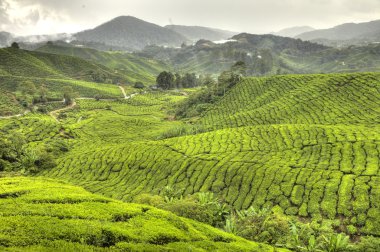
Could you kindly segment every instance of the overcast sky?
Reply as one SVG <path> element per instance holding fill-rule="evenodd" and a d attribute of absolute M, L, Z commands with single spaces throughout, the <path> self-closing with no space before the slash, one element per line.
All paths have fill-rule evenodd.
<path fill-rule="evenodd" d="M 317 28 L 328 28 L 345 22 L 362 22 L 380 19 L 380 0 L 0 0 L 0 31 L 6 31 L 20 35 L 45 34 L 68 32 L 74 32 L 95 27 L 100 24 L 120 15 L 130 15 L 163 26 L 169 24 L 196 25 L 220 28 L 239 32 L 260 33 L 267 33 L 289 27 L 307 25 Z"/>

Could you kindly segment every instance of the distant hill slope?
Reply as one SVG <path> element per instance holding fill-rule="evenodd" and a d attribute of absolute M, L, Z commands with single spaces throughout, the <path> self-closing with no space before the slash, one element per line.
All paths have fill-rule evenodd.
<path fill-rule="evenodd" d="M 0 50 L 0 75 L 32 77 L 47 78 L 71 78 L 90 81 L 101 82 L 115 83 L 123 79 L 123 77 L 106 67 L 99 64 L 87 61 L 76 57 L 38 52 L 21 50 L 21 49 L 5 48 Z"/>
<path fill-rule="evenodd" d="M 238 33 L 234 32 L 218 29 L 206 27 L 196 26 L 171 25 L 168 25 L 164 27 L 167 28 L 176 32 L 180 34 L 194 42 L 199 41 L 197 40 L 204 39 L 214 41 L 222 40 L 227 39 L 237 34 Z"/>
<path fill-rule="evenodd" d="M 92 194 L 82 188 L 70 185 L 63 182 L 40 177 L 38 178 L 15 177 L 11 178 L 0 178 L 0 185 L 2 189 L 0 193 L 0 233 L 1 239 L 0 250 L 5 251 L 169 251 L 200 250 L 273 252 L 278 251 L 286 252 L 286 249 L 276 249 L 268 245 L 248 241 L 195 221 L 179 217 L 171 213 L 148 206 L 121 202 L 116 200 Z"/>
<path fill-rule="evenodd" d="M 380 123 L 380 101 L 379 97 L 380 79 L 380 73 L 351 73 L 347 74 L 301 75 L 276 76 L 263 78 L 248 78 L 232 89 L 224 98 L 205 114 L 202 119 L 203 123 L 218 128 L 273 124 L 319 124 L 328 125 L 341 124 L 346 125 L 350 124 L 375 125 Z"/>
<path fill-rule="evenodd" d="M 301 34 L 295 37 L 305 40 L 310 40 L 308 41 L 317 40 L 323 42 L 324 40 L 331 41 L 340 41 L 341 43 L 352 44 L 356 44 L 372 42 L 380 42 L 380 20 L 370 21 L 372 22 L 358 23 L 348 23 L 336 26 L 332 28 L 312 31 Z"/>
<path fill-rule="evenodd" d="M 176 46 L 180 46 L 182 43 L 187 41 L 187 39 L 181 35 L 169 29 L 150 23 L 144 21 L 131 16 L 122 16 L 116 18 L 93 29 L 77 33 L 73 36 L 79 41 L 102 43 L 108 45 L 112 48 L 112 46 L 120 47 L 131 50 L 138 50 L 144 48 L 145 46 L 155 44 L 155 45 Z"/>
<path fill-rule="evenodd" d="M 75 47 L 69 44 L 64 44 L 60 45 L 57 41 L 52 44 L 47 44 L 35 50 L 37 51 L 56 54 L 73 56 L 77 57 L 104 65 L 111 69 L 112 69 L 123 75 L 129 83 L 133 83 L 137 81 L 140 81 L 146 84 L 151 84 L 155 83 L 156 76 L 162 71 L 166 70 L 168 66 L 162 62 L 151 59 L 144 58 L 134 54 L 117 52 L 106 52 L 88 48 L 79 47 Z"/>
<path fill-rule="evenodd" d="M 352 47 L 341 49 L 327 47 L 322 45 L 298 39 L 289 38 L 272 35 L 257 35 L 244 33 L 232 37 L 237 42 L 230 42 L 223 44 L 215 44 L 210 41 L 200 41 L 195 45 L 179 49 L 156 47 L 149 47 L 138 54 L 162 60 L 163 60 L 183 71 L 216 74 L 228 69 L 238 61 L 242 61 L 246 63 L 247 67 L 247 75 L 252 75 L 256 76 L 293 73 L 316 73 L 339 72 L 376 71 L 380 71 L 380 44 L 371 45 L 360 47 Z"/>
<path fill-rule="evenodd" d="M 298 26 L 296 27 L 292 27 L 283 29 L 277 32 L 274 32 L 273 35 L 275 35 L 285 37 L 296 37 L 296 36 L 306 32 L 310 32 L 315 30 L 315 29 L 309 26 Z"/>

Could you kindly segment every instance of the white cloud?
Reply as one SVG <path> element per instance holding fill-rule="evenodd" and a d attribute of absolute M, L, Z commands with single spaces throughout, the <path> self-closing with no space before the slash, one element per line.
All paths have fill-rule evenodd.
<path fill-rule="evenodd" d="M 22 34 L 73 32 L 94 27 L 119 15 L 131 15 L 161 25 L 169 24 L 171 20 L 176 24 L 212 26 L 237 31 L 244 31 L 254 33 L 266 33 L 292 26 L 309 25 L 318 28 L 325 28 L 348 22 L 362 22 L 376 19 L 380 19 L 380 0 L 374 0 L 240 0 L 106 0 L 0 0 L 0 29 Z"/>

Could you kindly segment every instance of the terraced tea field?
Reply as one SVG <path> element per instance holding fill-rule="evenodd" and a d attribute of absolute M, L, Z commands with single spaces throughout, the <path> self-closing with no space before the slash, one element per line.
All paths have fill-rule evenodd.
<path fill-rule="evenodd" d="M 187 250 L 198 251 L 208 250 L 231 251 L 251 251 L 284 252 L 289 250 L 274 248 L 268 245 L 251 242 L 203 224 L 187 219 L 179 217 L 171 213 L 148 206 L 122 202 L 92 194 L 79 187 L 72 186 L 60 181 L 42 178 L 13 177 L 15 178 L 0 178 L 0 250 L 5 251 L 140 251 L 174 250 L 179 251 Z"/>
<path fill-rule="evenodd" d="M 48 116 L 28 115 L 19 120 L 1 121 L 1 129 L 6 130 L 15 130 L 27 136 L 30 146 L 62 140 L 69 150 L 57 156 L 57 167 L 39 172 L 41 176 L 61 179 L 83 187 L 91 192 L 127 202 L 133 201 L 144 193 L 163 195 L 166 185 L 183 191 L 183 195 L 212 191 L 227 204 L 237 209 L 280 207 L 286 215 L 297 216 L 305 221 L 337 220 L 338 230 L 356 236 L 371 235 L 378 237 L 380 233 L 380 93 L 380 75 L 376 73 L 356 74 L 298 75 L 246 79 L 239 83 L 199 118 L 196 124 L 208 129 L 208 132 L 162 139 L 166 132 L 184 127 L 186 122 L 173 119 L 169 112 L 187 97 L 178 92 L 142 92 L 128 100 L 102 101 L 84 99 L 78 100 L 75 109 L 63 112 L 57 121 Z"/>
<path fill-rule="evenodd" d="M 234 88 L 202 118 L 202 123 L 214 128 L 235 127 L 253 125 L 282 124 L 321 124 L 325 125 L 346 124 L 370 124 L 375 125 L 380 123 L 380 102 L 379 97 L 380 87 L 380 73 L 366 73 L 364 74 L 342 74 L 281 76 L 264 78 L 250 78 Z"/>
<path fill-rule="evenodd" d="M 160 140 L 155 140 L 159 135 L 172 127 L 181 127 L 181 122 L 165 120 L 165 111 L 185 97 L 154 95 L 139 95 L 124 103 L 112 104 L 83 101 L 81 114 L 74 113 L 65 120 L 75 135 L 73 150 L 62 156 L 56 168 L 41 173 L 46 176 L 65 179 L 83 186 L 89 190 L 129 202 L 142 193 L 160 194 L 167 184 L 184 191 L 184 195 L 204 191 L 213 191 L 231 205 L 238 209 L 271 207 L 278 205 L 288 214 L 316 220 L 327 219 L 339 219 L 344 227 L 354 226 L 356 234 L 380 235 L 379 222 L 380 204 L 379 170 L 380 142 L 379 83 L 378 74 L 369 74 L 315 75 L 247 79 L 235 87 L 200 119 L 200 123 L 214 130 L 206 133 Z M 94 144 L 89 148 L 82 147 L 90 142 Z M 112 106 L 110 110 L 103 110 L 106 106 Z"/>

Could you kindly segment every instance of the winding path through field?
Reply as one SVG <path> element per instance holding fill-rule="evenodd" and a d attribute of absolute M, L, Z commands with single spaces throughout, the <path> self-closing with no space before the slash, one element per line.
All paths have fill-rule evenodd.
<path fill-rule="evenodd" d="M 73 104 L 71 104 L 68 106 L 57 110 L 51 111 L 49 113 L 50 116 L 54 118 L 57 122 L 60 121 L 56 118 L 58 117 L 58 113 L 74 108 L 76 105 L 76 103 L 74 99 L 72 103 Z"/>
<path fill-rule="evenodd" d="M 0 116 L 0 119 L 9 119 L 13 118 L 20 117 L 29 113 L 30 112 L 29 110 L 25 110 L 24 113 L 14 115 L 8 116 Z"/>
<path fill-rule="evenodd" d="M 49 112 L 49 115 L 54 118 L 57 122 L 59 121 L 57 118 L 59 113 L 73 108 L 77 105 L 76 104 L 75 100 L 74 100 L 72 104 L 66 107 L 60 109 L 54 110 Z M 29 111 L 31 110 L 27 110 L 23 113 L 9 116 L 0 116 L 0 119 L 9 119 L 23 116 L 31 112 Z M 126 94 L 125 89 L 121 86 L 119 86 L 120 89 L 124 97 L 125 100 L 130 99 L 137 95 L 138 95 L 138 93 L 134 93 L 129 95 Z M 79 98 L 75 98 L 78 100 L 93 100 L 96 98 L 85 97 L 81 97 Z M 114 99 L 100 99 L 103 100 L 116 100 Z M 61 102 L 63 101 L 57 101 L 53 103 Z"/>

